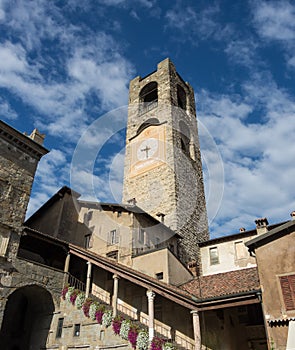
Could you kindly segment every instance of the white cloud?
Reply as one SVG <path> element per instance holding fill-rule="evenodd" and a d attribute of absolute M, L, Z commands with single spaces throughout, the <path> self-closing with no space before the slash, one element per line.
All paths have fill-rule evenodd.
<path fill-rule="evenodd" d="M 281 44 L 285 51 L 287 64 L 291 67 L 294 67 L 295 47 L 295 4 L 287 0 L 281 1 L 252 1 L 253 22 L 259 36 L 268 42 L 277 42 Z"/>
<path fill-rule="evenodd" d="M 4 88 L 16 95 L 26 104 L 35 109 L 35 124 L 44 131 L 52 135 L 62 137 L 72 142 L 76 141 L 93 116 L 94 111 L 99 112 L 107 109 L 111 109 L 127 103 L 128 83 L 133 70 L 130 64 L 120 53 L 119 45 L 114 41 L 112 37 L 102 32 L 91 33 L 89 29 L 81 28 L 67 22 L 59 8 L 54 6 L 54 3 L 40 0 L 36 3 L 17 0 L 18 6 L 12 6 L 8 1 L 6 5 L 8 18 L 7 23 L 9 30 L 20 38 L 21 42 L 14 44 L 10 42 L 0 43 L 0 87 Z M 52 57 L 40 48 L 43 39 L 50 41 L 54 39 L 60 42 L 59 48 L 60 52 L 55 63 L 57 74 L 54 69 L 49 71 L 47 67 L 52 65 Z M 95 107 L 88 99 L 95 99 Z M 91 109 L 92 115 L 89 115 L 89 107 L 91 103 Z M 34 52 L 34 59 L 31 58 L 31 52 Z"/>
<path fill-rule="evenodd" d="M 288 216 L 295 206 L 293 186 L 292 182 L 295 174 L 294 166 L 292 162 L 295 152 L 295 104 L 291 96 L 277 87 L 271 80 L 264 77 L 260 81 L 257 77 L 244 86 L 246 97 L 244 101 L 236 96 L 211 94 L 207 92 L 203 92 L 205 103 L 199 105 L 199 117 L 209 130 L 216 141 L 223 160 L 225 175 L 224 193 L 218 214 L 211 228 L 215 236 L 238 232 L 240 227 L 253 228 L 254 220 L 258 217 L 266 216 L 271 223 L 280 221 L 284 219 L 288 220 Z M 259 113 L 264 115 L 260 122 L 248 122 L 259 105 Z M 222 106 L 216 117 L 215 112 L 218 105 Z"/>
<path fill-rule="evenodd" d="M 8 102 L 1 98 L 0 99 L 0 115 L 8 119 L 12 120 L 17 118 L 18 117 L 17 113 L 13 110 Z"/>
<path fill-rule="evenodd" d="M 258 32 L 262 37 L 273 40 L 279 40 L 286 41 L 295 39 L 295 6 L 288 1 L 284 0 L 285 1 L 257 1 L 253 2 L 253 11 L 254 21 Z"/>
<path fill-rule="evenodd" d="M 0 72 L 7 73 L 24 73 L 28 69 L 28 65 L 26 61 L 26 53 L 24 49 L 19 45 L 17 44 L 15 45 L 9 42 L 6 42 L 0 46 Z"/>

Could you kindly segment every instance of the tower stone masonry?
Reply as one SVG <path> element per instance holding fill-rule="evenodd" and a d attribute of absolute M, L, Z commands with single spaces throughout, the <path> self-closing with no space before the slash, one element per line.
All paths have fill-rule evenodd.
<path fill-rule="evenodd" d="M 123 202 L 127 202 L 134 197 L 137 205 L 156 218 L 162 217 L 165 224 L 182 236 L 179 254 L 183 262 L 198 260 L 198 253 L 197 242 L 209 239 L 202 169 L 195 105 L 194 92 L 191 86 L 183 80 L 177 72 L 172 62 L 168 58 L 159 63 L 156 71 L 143 78 L 138 76 L 130 82 L 125 164 L 124 169 Z"/>

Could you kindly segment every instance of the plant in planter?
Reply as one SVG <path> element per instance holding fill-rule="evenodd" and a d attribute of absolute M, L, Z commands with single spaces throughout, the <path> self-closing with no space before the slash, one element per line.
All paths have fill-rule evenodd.
<path fill-rule="evenodd" d="M 102 325 L 106 327 L 109 327 L 111 325 L 112 321 L 112 311 L 110 310 L 106 310 L 108 311 L 105 311 L 102 317 Z"/>
<path fill-rule="evenodd" d="M 70 303 L 71 301 L 72 305 L 75 305 L 76 299 L 78 295 L 80 292 L 79 290 L 75 289 L 70 296 Z"/>
<path fill-rule="evenodd" d="M 133 349 L 136 349 L 137 342 L 138 336 L 138 330 L 137 326 L 133 325 L 130 325 L 130 328 L 128 334 L 128 339 L 130 343 L 131 344 Z"/>
<path fill-rule="evenodd" d="M 75 289 L 72 285 L 71 287 L 68 287 L 68 289 L 65 295 L 65 299 L 69 302 L 71 302 L 70 298 L 72 293 L 73 293 Z"/>
<path fill-rule="evenodd" d="M 158 337 L 154 337 L 151 343 L 151 345 L 150 350 L 162 350 L 163 344 L 164 346 L 164 341 L 163 339 Z"/>
<path fill-rule="evenodd" d="M 148 348 L 149 341 L 148 334 L 145 330 L 140 330 L 137 337 L 137 343 L 136 343 L 139 350 L 147 350 Z"/>
<path fill-rule="evenodd" d="M 112 321 L 112 327 L 115 334 L 118 335 L 120 334 L 121 325 L 123 320 L 123 317 L 119 315 L 120 316 L 116 316 Z"/>
<path fill-rule="evenodd" d="M 69 286 L 70 285 L 65 285 L 63 289 L 62 288 L 61 296 L 63 300 L 65 300 L 67 292 L 68 292 Z"/>
<path fill-rule="evenodd" d="M 102 324 L 102 319 L 105 312 L 105 306 L 103 305 L 99 305 L 96 312 L 95 313 L 95 318 L 98 324 Z"/>
<path fill-rule="evenodd" d="M 80 292 L 77 297 L 75 301 L 75 306 L 79 309 L 81 309 L 83 304 L 85 300 L 85 294 L 84 292 Z"/>
<path fill-rule="evenodd" d="M 82 306 L 82 310 L 85 316 L 88 317 L 89 317 L 89 313 L 90 307 L 92 303 L 93 302 L 91 298 L 87 298 L 84 302 Z"/>
<path fill-rule="evenodd" d="M 89 309 L 89 316 L 91 320 L 95 320 L 96 318 L 96 311 L 98 310 L 99 304 L 98 302 L 94 301 L 93 301 L 90 306 Z"/>
<path fill-rule="evenodd" d="M 175 348 L 173 344 L 169 342 L 165 342 L 167 343 L 164 343 L 163 348 L 163 350 L 175 350 Z"/>
<path fill-rule="evenodd" d="M 128 335 L 131 323 L 130 320 L 123 320 L 121 324 L 120 333 L 119 333 L 121 337 L 125 340 L 128 340 Z"/>

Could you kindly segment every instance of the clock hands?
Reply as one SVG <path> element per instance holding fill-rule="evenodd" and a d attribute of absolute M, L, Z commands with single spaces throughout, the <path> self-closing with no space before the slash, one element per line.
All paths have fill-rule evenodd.
<path fill-rule="evenodd" d="M 142 149 L 141 148 L 141 152 L 146 152 L 146 159 L 148 159 L 148 152 L 152 149 L 146 145 L 146 147 Z"/>

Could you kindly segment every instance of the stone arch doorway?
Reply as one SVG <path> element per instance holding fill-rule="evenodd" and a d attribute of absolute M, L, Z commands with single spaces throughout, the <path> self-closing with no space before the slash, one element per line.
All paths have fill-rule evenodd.
<path fill-rule="evenodd" d="M 0 339 L 1 349 L 10 350 L 32 350 L 46 348 L 46 342 L 54 310 L 54 305 L 51 294 L 45 289 L 36 285 L 20 287 L 10 295 L 6 304 L 2 326 L 0 334 Z"/>

